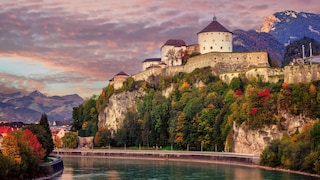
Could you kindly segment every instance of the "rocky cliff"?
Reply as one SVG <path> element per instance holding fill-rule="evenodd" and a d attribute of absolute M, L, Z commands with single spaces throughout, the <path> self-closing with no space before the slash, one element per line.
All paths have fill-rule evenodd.
<path fill-rule="evenodd" d="M 125 118 L 126 113 L 129 108 L 136 108 L 136 102 L 137 100 L 142 98 L 145 93 L 143 89 L 141 88 L 137 91 L 131 91 L 133 92 L 126 91 L 118 94 L 114 94 L 109 98 L 109 102 L 102 112 L 99 113 L 98 120 L 98 125 L 99 129 L 102 128 L 107 128 L 113 131 L 115 131 L 121 127 Z"/>
<path fill-rule="evenodd" d="M 260 129 L 254 130 L 250 130 L 244 125 L 240 125 L 239 127 L 233 126 L 233 151 L 237 153 L 260 154 L 261 154 L 265 147 L 273 140 L 278 138 L 282 138 L 283 134 L 287 134 L 290 135 L 294 134 L 297 130 L 301 132 L 303 125 L 309 122 L 314 122 L 315 120 L 306 117 L 302 115 L 298 116 L 294 116 L 291 114 L 286 112 L 282 112 L 281 115 L 284 120 L 281 124 L 281 126 L 273 125 L 264 127 Z M 227 144 L 231 144 L 228 141 Z M 281 127 L 282 129 L 278 128 Z"/>

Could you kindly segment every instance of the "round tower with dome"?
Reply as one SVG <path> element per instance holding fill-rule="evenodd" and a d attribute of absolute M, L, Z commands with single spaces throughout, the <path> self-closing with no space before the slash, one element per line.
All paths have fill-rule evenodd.
<path fill-rule="evenodd" d="M 198 37 L 198 42 L 200 53 L 203 54 L 211 52 L 231 52 L 233 51 L 232 42 L 232 35 L 234 35 L 217 21 L 216 17 L 213 17 L 213 21 L 202 30 L 201 31 L 197 33 Z"/>

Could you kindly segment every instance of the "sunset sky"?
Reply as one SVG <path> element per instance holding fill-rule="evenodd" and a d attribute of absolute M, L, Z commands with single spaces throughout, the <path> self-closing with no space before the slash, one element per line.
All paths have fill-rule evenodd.
<path fill-rule="evenodd" d="M 123 71 L 129 74 L 135 74 L 141 70 L 141 62 L 147 58 L 160 57 L 160 47 L 169 39 L 182 39 L 188 44 L 198 43 L 196 34 L 212 21 L 212 16 L 216 16 L 218 21 L 231 31 L 238 29 L 248 30 L 252 29 L 256 30 L 261 26 L 264 19 L 276 12 L 287 10 L 293 10 L 297 12 L 307 12 L 320 14 L 320 5 L 319 0 L 244 0 L 240 1 L 226 0 L 189 0 L 185 1 L 175 0 L 163 1 L 137 0 L 9 0 L 0 0 L 0 93 L 6 93 L 19 91 L 28 92 L 38 90 L 49 96 L 55 95 L 78 94 L 84 98 L 100 94 L 103 87 L 107 86 L 109 80 L 119 71 Z"/>

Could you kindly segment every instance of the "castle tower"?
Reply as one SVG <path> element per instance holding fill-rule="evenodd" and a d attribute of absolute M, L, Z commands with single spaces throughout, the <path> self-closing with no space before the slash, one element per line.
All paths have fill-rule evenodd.
<path fill-rule="evenodd" d="M 126 80 L 129 76 L 129 75 L 122 71 L 117 74 L 115 75 L 114 76 L 113 78 L 109 80 L 109 84 L 114 86 L 114 89 L 118 89 L 122 87 L 124 81 L 126 81 Z"/>
<path fill-rule="evenodd" d="M 207 53 L 212 52 L 232 52 L 232 33 L 219 23 L 216 19 L 216 17 L 213 17 L 213 21 L 202 30 L 201 31 L 197 33 L 198 37 L 198 42 L 201 55 Z"/>

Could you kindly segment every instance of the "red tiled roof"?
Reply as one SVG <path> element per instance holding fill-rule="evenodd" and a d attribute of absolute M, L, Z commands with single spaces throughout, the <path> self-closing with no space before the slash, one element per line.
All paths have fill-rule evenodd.
<path fill-rule="evenodd" d="M 13 128 L 9 126 L 1 126 L 0 129 L 0 134 L 6 133 L 10 133 L 9 132 L 13 131 Z"/>

